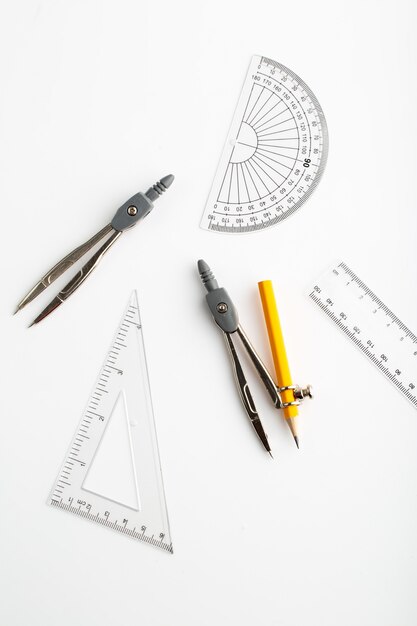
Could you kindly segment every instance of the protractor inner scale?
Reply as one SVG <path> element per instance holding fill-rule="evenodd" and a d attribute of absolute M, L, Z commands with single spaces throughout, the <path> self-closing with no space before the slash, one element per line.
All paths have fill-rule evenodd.
<path fill-rule="evenodd" d="M 223 232 L 236 233 L 256 231 L 275 225 L 295 212 L 309 196 L 320 180 L 326 162 L 328 142 L 327 125 L 321 108 L 313 93 L 299 77 L 281 64 L 264 57 L 253 56 L 206 206 L 201 225 L 205 229 Z"/>

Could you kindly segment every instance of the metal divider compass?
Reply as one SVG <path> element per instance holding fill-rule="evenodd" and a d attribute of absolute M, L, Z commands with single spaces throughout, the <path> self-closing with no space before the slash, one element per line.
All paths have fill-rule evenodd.
<path fill-rule="evenodd" d="M 77 288 L 81 285 L 97 266 L 104 255 L 124 231 L 132 227 L 149 214 L 153 208 L 153 204 L 169 187 L 175 178 L 172 174 L 164 177 L 145 193 L 139 192 L 126 201 L 117 211 L 111 222 L 86 242 L 75 249 L 67 255 L 45 274 L 40 280 L 28 293 L 17 306 L 16 313 L 33 300 L 86 253 L 108 235 L 110 236 L 92 257 L 36 318 L 31 325 L 38 323 L 50 314 L 75 292 Z"/>

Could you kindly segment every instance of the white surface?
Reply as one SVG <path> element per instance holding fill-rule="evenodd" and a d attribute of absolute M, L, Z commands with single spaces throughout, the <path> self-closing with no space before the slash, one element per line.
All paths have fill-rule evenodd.
<path fill-rule="evenodd" d="M 240 2 L 2 2 L 0 21 L 1 106 L 2 310 L 1 563 L 0 623 L 9 626 L 67 625 L 226 626 L 414 626 L 416 622 L 415 581 L 417 570 L 417 413 L 304 295 L 312 280 L 334 260 L 342 257 L 415 332 L 417 327 L 415 142 L 416 54 L 414 2 L 263 2 L 246 7 Z M 173 556 L 47 506 L 45 502 L 128 297 L 135 286 L 139 294 L 174 548 Z M 251 54 L 266 54 L 294 70 L 312 87 L 325 111 L 330 133 L 329 161 L 323 180 L 309 202 L 291 219 L 268 231 L 235 238 L 197 228 Z M 239 306 L 244 327 L 266 360 L 270 361 L 256 282 L 267 277 L 274 281 L 296 381 L 314 383 L 317 398 L 303 408 L 301 423 L 302 450 L 298 453 L 259 385 L 252 387 L 277 459 L 271 461 L 259 446 L 240 406 L 222 339 L 210 319 L 194 262 L 203 256 Z M 57 290 L 54 286 L 15 318 L 10 315 L 21 296 L 63 254 L 98 230 L 127 197 L 172 170 L 177 180 L 146 221 L 119 241 L 87 284 L 44 323 L 27 331 L 26 325 Z"/>

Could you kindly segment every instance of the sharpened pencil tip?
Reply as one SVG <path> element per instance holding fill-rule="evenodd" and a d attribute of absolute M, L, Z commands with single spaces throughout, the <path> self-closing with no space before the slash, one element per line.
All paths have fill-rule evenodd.
<path fill-rule="evenodd" d="M 269 451 L 269 455 L 270 455 L 273 460 L 274 458 L 271 451 Z"/>
<path fill-rule="evenodd" d="M 28 328 L 29 328 L 36 324 L 37 323 L 35 319 L 31 324 L 29 324 Z"/>
<path fill-rule="evenodd" d="M 299 443 L 298 436 L 294 436 L 294 440 L 298 449 L 299 449 Z"/>

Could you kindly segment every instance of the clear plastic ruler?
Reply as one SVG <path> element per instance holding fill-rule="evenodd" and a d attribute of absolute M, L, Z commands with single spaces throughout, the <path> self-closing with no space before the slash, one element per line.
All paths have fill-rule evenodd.
<path fill-rule="evenodd" d="M 135 290 L 131 297 L 74 436 L 48 500 L 49 504 L 170 552 L 172 548 L 153 413 L 137 295 Z"/>
<path fill-rule="evenodd" d="M 309 295 L 312 300 L 345 334 L 399 391 L 417 408 L 417 337 L 369 288 L 345 263 L 341 262 L 334 265 L 316 281 Z"/>
<path fill-rule="evenodd" d="M 303 204 L 320 181 L 327 160 L 328 138 L 326 121 L 319 103 L 309 87 L 293 72 L 279 63 L 261 56 L 253 56 L 220 160 L 201 223 L 202 228 L 219 232 L 238 233 L 257 231 L 274 225 L 291 215 Z"/>

